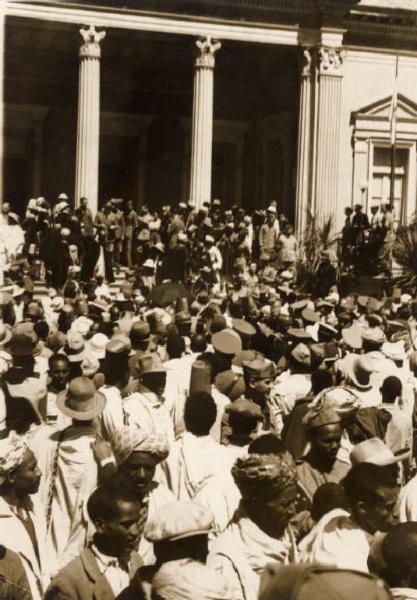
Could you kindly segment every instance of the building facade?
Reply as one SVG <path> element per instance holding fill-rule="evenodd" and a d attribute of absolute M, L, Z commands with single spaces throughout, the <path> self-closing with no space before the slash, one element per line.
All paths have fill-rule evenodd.
<path fill-rule="evenodd" d="M 197 206 L 217 196 L 230 206 L 263 207 L 273 199 L 301 230 L 310 211 L 325 216 L 332 214 L 338 227 L 343 221 L 343 207 L 361 203 L 365 209 L 390 201 L 390 112 L 398 62 L 398 95 L 394 199 L 396 219 L 404 221 L 417 211 L 417 0 L 174 0 L 100 0 L 84 2 L 7 0 L 4 5 L 3 109 L 3 197 L 22 213 L 29 198 L 43 195 L 53 203 L 60 192 L 66 192 L 77 204 L 84 195 L 94 210 L 110 197 L 121 197 L 160 208 L 163 204 L 190 201 Z"/>

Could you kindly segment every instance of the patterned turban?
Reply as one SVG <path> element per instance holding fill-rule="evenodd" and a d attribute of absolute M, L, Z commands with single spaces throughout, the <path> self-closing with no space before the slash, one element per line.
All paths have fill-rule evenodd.
<path fill-rule="evenodd" d="M 7 477 L 7 473 L 19 466 L 23 461 L 26 453 L 29 449 L 27 436 L 22 436 L 17 434 L 13 430 L 6 439 L 0 440 L 0 484 L 4 483 Z"/>
<path fill-rule="evenodd" d="M 245 457 L 238 458 L 232 469 L 232 474 L 236 484 L 241 492 L 243 499 L 262 499 L 281 493 L 290 485 L 294 484 L 296 480 L 296 472 L 294 463 L 291 456 L 287 451 L 279 454 L 268 454 L 264 455 L 256 454 L 251 454 Z"/>
<path fill-rule="evenodd" d="M 152 582 L 152 589 L 157 596 L 163 600 L 193 600 L 197 598 L 200 600 L 233 600 L 235 596 L 224 578 L 218 573 L 205 565 L 190 559 L 183 559 L 181 560 L 173 561 L 163 564 L 154 576 Z"/>
<path fill-rule="evenodd" d="M 135 451 L 148 453 L 159 463 L 167 457 L 169 452 L 169 447 L 165 436 L 158 434 L 149 434 L 134 426 L 124 426 L 114 434 L 112 445 L 115 457 L 119 465 L 123 464 L 131 455 Z"/>

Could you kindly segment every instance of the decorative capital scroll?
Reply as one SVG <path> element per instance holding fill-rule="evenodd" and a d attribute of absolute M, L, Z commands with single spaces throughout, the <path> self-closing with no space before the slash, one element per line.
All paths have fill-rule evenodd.
<path fill-rule="evenodd" d="M 320 74 L 327 75 L 342 76 L 342 66 L 345 55 L 345 51 L 340 48 L 322 46 L 318 48 L 318 56 L 319 70 Z"/>
<path fill-rule="evenodd" d="M 104 39 L 106 35 L 105 31 L 97 32 L 94 26 L 90 25 L 88 29 L 80 29 L 80 33 L 82 37 L 84 42 L 80 47 L 79 56 L 83 58 L 101 58 L 101 53 L 100 42 Z"/>
<path fill-rule="evenodd" d="M 214 40 L 209 36 L 203 39 L 199 39 L 195 42 L 199 52 L 196 58 L 195 65 L 197 67 L 214 68 L 215 64 L 215 52 L 221 48 L 221 44 L 218 40 Z"/>
<path fill-rule="evenodd" d="M 310 77 L 311 73 L 312 59 L 313 57 L 311 48 L 304 47 L 301 55 L 299 55 L 299 59 L 301 70 L 301 77 L 305 78 L 306 77 Z"/>

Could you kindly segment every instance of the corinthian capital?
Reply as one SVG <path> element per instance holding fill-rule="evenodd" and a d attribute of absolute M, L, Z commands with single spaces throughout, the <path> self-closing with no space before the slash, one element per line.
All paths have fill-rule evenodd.
<path fill-rule="evenodd" d="M 199 39 L 195 42 L 198 49 L 198 54 L 195 62 L 195 66 L 198 67 L 214 68 L 215 64 L 215 52 L 221 48 L 221 44 L 218 40 L 214 40 L 209 36 L 203 39 Z"/>
<path fill-rule="evenodd" d="M 80 57 L 96 58 L 100 58 L 101 54 L 100 42 L 104 39 L 106 35 L 105 31 L 97 32 L 94 26 L 90 25 L 89 28 L 80 29 L 80 33 L 83 39 L 83 44 L 81 45 L 79 53 Z"/>
<path fill-rule="evenodd" d="M 321 46 L 318 50 L 318 58 L 320 74 L 340 76 L 342 75 L 342 68 L 343 60 L 345 55 L 345 51 L 340 48 Z"/>

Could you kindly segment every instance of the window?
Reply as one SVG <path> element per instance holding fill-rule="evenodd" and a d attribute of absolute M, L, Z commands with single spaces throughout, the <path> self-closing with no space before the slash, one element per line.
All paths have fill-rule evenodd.
<path fill-rule="evenodd" d="M 369 214 L 372 206 L 379 206 L 390 203 L 391 169 L 390 118 L 391 96 L 387 96 L 352 113 L 353 137 L 353 153 L 352 204 L 361 204 Z M 394 215 L 396 224 L 405 223 L 410 220 L 416 211 L 417 179 L 417 104 L 398 93 L 396 153 L 395 154 Z"/>
<path fill-rule="evenodd" d="M 382 207 L 386 204 L 390 204 L 391 182 L 391 147 L 381 146 L 374 146 L 373 153 L 373 157 L 371 187 L 369 197 L 369 209 L 374 206 Z M 395 223 L 397 224 L 405 221 L 406 207 L 407 170 L 408 158 L 408 150 L 396 148 L 395 155 L 394 205 L 394 215 Z"/>

